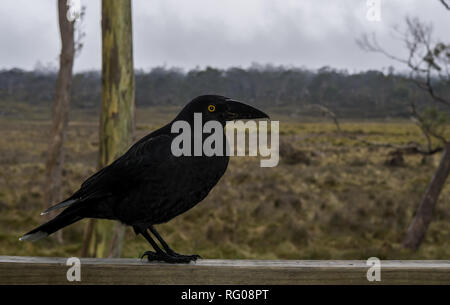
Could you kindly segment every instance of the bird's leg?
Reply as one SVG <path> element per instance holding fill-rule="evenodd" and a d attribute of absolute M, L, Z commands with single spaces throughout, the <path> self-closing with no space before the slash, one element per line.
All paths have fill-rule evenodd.
<path fill-rule="evenodd" d="M 150 261 L 162 261 L 170 263 L 188 263 L 193 260 L 194 260 L 192 257 L 188 256 L 174 256 L 167 253 L 162 250 L 157 244 L 146 230 L 140 230 L 139 232 L 143 235 L 152 246 L 156 252 L 152 251 L 147 251 L 140 257 L 142 258 L 146 256 L 149 262 Z"/>
<path fill-rule="evenodd" d="M 169 246 L 156 230 L 153 226 L 149 226 L 149 229 L 158 240 L 161 244 L 168 255 L 176 257 L 189 259 L 194 261 L 199 258 L 201 258 L 201 256 L 195 254 L 193 255 L 185 255 L 179 254 L 172 250 Z"/>
<path fill-rule="evenodd" d="M 172 250 L 160 235 L 153 226 L 151 226 L 148 228 L 158 240 L 160 242 L 167 254 L 174 256 L 178 254 Z"/>
<path fill-rule="evenodd" d="M 144 236 L 149 243 L 151 244 L 155 251 L 156 252 L 150 251 L 146 251 L 141 257 L 142 259 L 145 255 L 146 256 L 149 261 L 158 260 L 158 259 L 166 254 L 161 250 L 157 244 L 148 233 L 146 230 L 139 230 L 139 233 Z"/>

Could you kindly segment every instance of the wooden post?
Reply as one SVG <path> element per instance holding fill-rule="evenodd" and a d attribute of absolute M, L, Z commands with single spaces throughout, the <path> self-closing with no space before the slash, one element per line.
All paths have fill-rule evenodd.
<path fill-rule="evenodd" d="M 135 97 L 134 90 L 135 86 L 134 77 L 132 38 L 131 0 L 102 0 L 102 107 L 100 127 L 100 146 L 99 167 L 101 168 L 111 163 L 127 150 L 131 144 L 134 127 L 135 107 Z M 100 257 L 120 257 L 125 227 L 118 223 L 102 220 L 97 221 L 90 247 L 90 255 Z M 87 237 L 88 243 L 91 238 Z"/>

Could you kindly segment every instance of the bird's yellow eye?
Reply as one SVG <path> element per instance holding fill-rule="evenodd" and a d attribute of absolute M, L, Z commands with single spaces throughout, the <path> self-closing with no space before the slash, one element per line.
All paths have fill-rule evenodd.
<path fill-rule="evenodd" d="M 215 107 L 214 105 L 209 105 L 208 108 L 209 113 L 210 112 L 214 112 L 216 108 Z"/>

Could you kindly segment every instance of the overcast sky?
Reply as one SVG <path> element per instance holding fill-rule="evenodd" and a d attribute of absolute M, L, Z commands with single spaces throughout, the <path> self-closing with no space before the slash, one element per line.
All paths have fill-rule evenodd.
<path fill-rule="evenodd" d="M 403 25 L 405 15 L 420 17 L 423 21 L 432 22 L 437 37 L 449 41 L 450 15 L 437 0 L 381 0 L 381 22 L 372 22 L 366 19 L 367 9 L 366 0 L 136 0 L 132 0 L 133 11 L 134 51 L 135 67 L 147 70 L 155 66 L 165 65 L 186 68 L 211 66 L 224 68 L 231 66 L 247 67 L 253 62 L 317 68 L 327 65 L 352 72 L 369 69 L 380 69 L 395 64 L 381 55 L 364 53 L 355 43 L 355 39 L 363 33 L 375 32 L 383 46 L 395 54 L 402 54 L 402 46 L 392 38 L 392 26 L 396 24 Z M 24 69 L 33 69 L 38 61 L 56 66 L 60 47 L 57 19 L 56 0 L 1 0 L 0 13 L 0 69 L 16 67 Z M 101 68 L 100 0 L 81 0 L 86 7 L 84 48 L 75 61 L 75 71 Z"/>

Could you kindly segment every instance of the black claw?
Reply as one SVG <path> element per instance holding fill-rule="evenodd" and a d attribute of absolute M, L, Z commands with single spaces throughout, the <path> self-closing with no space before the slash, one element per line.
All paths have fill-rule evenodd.
<path fill-rule="evenodd" d="M 149 261 L 154 260 L 153 258 L 158 257 L 158 254 L 155 252 L 151 251 L 147 251 L 142 254 L 141 259 L 143 259 L 146 255 Z"/>
<path fill-rule="evenodd" d="M 203 258 L 201 256 L 196 254 L 192 255 L 185 255 L 174 252 L 169 253 L 170 256 L 179 257 L 185 257 L 190 258 L 190 259 L 195 261 L 195 260 Z"/>
<path fill-rule="evenodd" d="M 146 256 L 148 261 L 160 261 L 170 263 L 188 263 L 192 261 L 196 261 L 198 258 L 202 258 L 198 255 L 183 255 L 175 253 L 175 252 L 170 254 L 164 253 L 159 253 L 151 251 L 146 251 L 141 257 L 141 259 L 145 257 Z"/>

